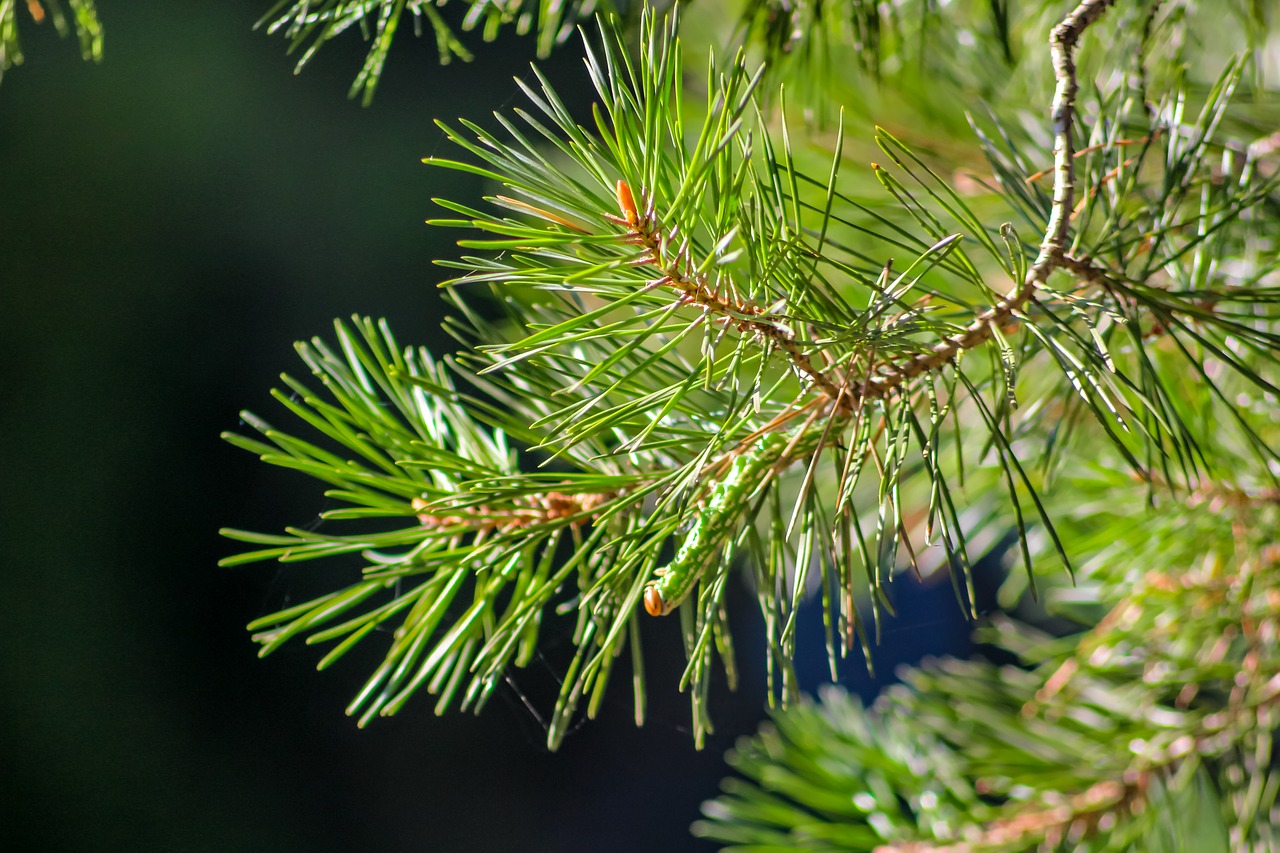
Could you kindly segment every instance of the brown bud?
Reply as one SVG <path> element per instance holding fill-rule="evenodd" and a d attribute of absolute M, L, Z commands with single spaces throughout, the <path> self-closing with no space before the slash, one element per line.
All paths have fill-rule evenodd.
<path fill-rule="evenodd" d="M 639 221 L 638 211 L 631 191 L 627 183 L 623 180 L 618 180 L 616 187 L 616 196 L 621 211 L 628 225 L 635 227 Z"/>
<path fill-rule="evenodd" d="M 651 586 L 645 589 L 644 600 L 645 611 L 652 616 L 661 616 L 667 613 L 666 604 L 662 596 L 655 587 Z"/>

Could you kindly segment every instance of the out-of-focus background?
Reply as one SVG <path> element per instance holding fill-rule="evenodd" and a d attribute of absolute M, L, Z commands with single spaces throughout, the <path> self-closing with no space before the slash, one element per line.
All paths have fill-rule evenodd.
<path fill-rule="evenodd" d="M 448 150 L 432 118 L 483 118 L 521 100 L 511 76 L 528 74 L 530 39 L 474 46 L 478 60 L 439 68 L 430 39 L 399 38 L 372 108 L 345 98 L 366 47 L 354 33 L 327 46 L 299 77 L 282 40 L 251 31 L 267 0 L 174 3 L 163 0 L 100 3 L 107 43 L 101 65 L 81 63 L 75 44 L 22 17 L 27 60 L 0 83 L 0 663 L 0 849 L 277 851 L 412 850 L 706 850 L 686 832 L 702 800 L 716 794 L 725 749 L 764 718 L 762 651 L 746 590 L 736 591 L 744 682 L 736 696 L 720 690 L 713 711 L 719 730 L 703 753 L 693 750 L 686 699 L 674 692 L 682 661 L 674 621 L 647 624 L 651 705 L 648 725 L 634 728 L 626 682 L 618 679 L 602 720 L 584 724 L 556 755 L 546 753 L 540 719 L 562 664 L 550 637 L 547 657 L 514 679 L 481 715 L 434 716 L 425 694 L 399 716 L 361 731 L 341 711 L 367 672 L 355 664 L 316 674 L 317 649 L 297 645 L 260 661 L 243 625 L 290 600 L 308 567 L 218 569 L 215 561 L 236 549 L 215 534 L 221 525 L 267 530 L 313 521 L 325 504 L 313 482 L 267 466 L 218 440 L 246 407 L 273 419 L 279 412 L 267 394 L 281 370 L 304 375 L 291 342 L 330 331 L 331 319 L 357 313 L 389 317 L 401 341 L 447 351 L 432 259 L 450 256 L 455 235 L 425 226 L 435 195 L 474 201 L 486 190 L 475 178 L 422 166 L 421 158 Z M 965 647 L 966 628 L 945 581 L 900 597 L 901 617 L 889 626 L 878 664 L 882 679 L 902 660 Z M 587 104 L 590 92 L 575 43 L 542 65 L 570 102 Z M 807 624 L 806 684 L 827 677 L 815 613 Z M 870 681 L 859 675 L 849 684 L 869 695 Z"/>

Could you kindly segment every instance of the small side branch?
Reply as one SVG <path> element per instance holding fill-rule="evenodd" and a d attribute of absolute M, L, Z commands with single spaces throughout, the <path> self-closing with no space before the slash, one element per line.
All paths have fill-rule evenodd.
<path fill-rule="evenodd" d="M 414 498 L 410 504 L 423 526 L 433 528 L 444 528 L 459 532 L 487 533 L 492 532 L 506 532 L 539 525 L 559 522 L 577 525 L 590 521 L 597 508 L 616 495 L 604 493 L 567 494 L 559 492 L 547 492 L 519 500 L 514 506 L 490 507 L 482 505 L 450 507 L 446 504 Z"/>
<path fill-rule="evenodd" d="M 1073 128 L 1077 84 L 1074 50 L 1084 30 L 1104 13 L 1115 0 L 1083 0 L 1051 33 L 1050 48 L 1056 83 L 1051 109 L 1054 149 L 1052 209 L 1038 255 L 1022 283 L 956 334 L 902 362 L 885 364 L 878 370 L 859 377 L 844 377 L 838 381 L 819 369 L 799 347 L 790 331 L 769 320 L 758 306 L 734 296 L 726 297 L 708 284 L 704 275 L 686 272 L 693 265 L 685 262 L 683 250 L 664 262 L 663 247 L 676 236 L 664 234 L 651 210 L 640 213 L 629 185 L 619 180 L 616 195 L 623 218 L 610 217 L 628 229 L 628 239 L 645 250 L 638 262 L 655 266 L 663 273 L 650 286 L 669 286 L 680 292 L 681 299 L 736 324 L 740 331 L 753 333 L 764 342 L 785 352 L 799 373 L 805 374 L 840 413 L 848 416 L 860 401 L 889 397 L 918 375 L 940 370 L 961 352 L 972 349 L 990 340 L 995 330 L 1009 323 L 1014 313 L 1024 308 L 1055 268 L 1063 267 L 1079 271 L 1080 264 L 1068 258 L 1066 251 L 1075 187 Z"/>
<path fill-rule="evenodd" d="M 1249 732 L 1271 730 L 1280 701 L 1280 676 L 1262 662 L 1274 659 L 1274 639 L 1280 629 L 1280 598 L 1273 591 L 1275 564 L 1255 565 L 1246 559 L 1231 574 L 1208 570 L 1177 576 L 1155 572 L 1146 574 L 1138 591 L 1122 600 L 1080 641 L 1073 655 L 1065 660 L 1021 710 L 1023 717 L 1058 716 L 1071 700 L 1069 692 L 1100 650 L 1125 646 L 1132 642 L 1131 627 L 1171 609 L 1175 600 L 1184 599 L 1188 611 L 1230 613 L 1219 640 L 1204 645 L 1196 657 L 1199 667 L 1220 666 L 1229 653 L 1241 659 L 1215 688 L 1226 694 L 1225 708 L 1197 716 L 1178 736 L 1149 741 L 1111 778 L 1101 779 L 1078 793 L 1058 793 L 984 825 L 963 839 L 910 841 L 880 846 L 875 853 L 946 853 L 1028 847 L 1040 841 L 1052 847 L 1068 837 L 1087 837 L 1104 826 L 1102 821 L 1126 816 L 1146 807 L 1150 781 L 1173 774 L 1187 761 L 1200 761 L 1239 748 Z M 1198 679 L 1187 680 L 1169 712 L 1188 708 L 1200 687 Z M 1164 640 L 1184 650 L 1177 625 L 1164 629 Z"/>
<path fill-rule="evenodd" d="M 802 351 L 792 332 L 784 326 L 769 319 L 765 311 L 749 300 L 740 298 L 731 284 L 724 288 L 728 295 L 709 284 L 704 274 L 694 272 L 683 247 L 667 260 L 663 251 L 676 237 L 674 231 L 669 234 L 663 231 L 652 210 L 639 214 L 631 189 L 625 181 L 618 181 L 617 196 L 623 218 L 609 217 L 628 229 L 628 241 L 644 249 L 637 263 L 655 267 L 663 274 L 649 284 L 651 288 L 670 287 L 678 292 L 683 303 L 701 306 L 707 313 L 718 315 L 726 325 L 734 325 L 741 333 L 752 334 L 767 345 L 785 353 L 797 372 L 807 376 L 823 395 L 842 408 L 848 408 L 848 395 L 842 396 L 839 384 L 814 365 L 808 354 Z"/>
<path fill-rule="evenodd" d="M 1075 101 L 1078 89 L 1074 50 L 1084 30 L 1101 16 L 1115 0 L 1084 0 L 1051 31 L 1050 48 L 1056 83 L 1051 109 L 1051 119 L 1054 138 L 1053 196 L 1050 216 L 1037 258 L 1020 285 L 958 333 L 902 363 L 888 365 L 867 382 L 867 397 L 887 397 L 918 375 L 940 369 L 963 351 L 973 348 L 991 339 L 994 329 L 1006 324 L 1014 312 L 1022 309 L 1032 298 L 1037 288 L 1047 280 L 1054 269 L 1066 266 L 1066 250 L 1075 183 L 1073 138 Z"/>
<path fill-rule="evenodd" d="M 1097 783 L 1081 793 L 1065 798 L 1064 802 L 1044 809 L 1032 810 L 989 824 L 978 838 L 957 843 L 909 842 L 878 847 L 874 853 L 971 853 L 976 850 L 999 850 L 1015 845 L 1025 845 L 1033 839 L 1043 839 L 1054 846 L 1070 833 L 1086 834 L 1096 827 L 1107 815 L 1135 811 L 1142 806 L 1150 775 L 1143 773 L 1126 782 L 1107 780 Z"/>

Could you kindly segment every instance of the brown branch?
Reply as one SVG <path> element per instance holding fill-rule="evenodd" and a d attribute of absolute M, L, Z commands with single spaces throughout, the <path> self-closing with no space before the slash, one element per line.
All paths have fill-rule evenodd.
<path fill-rule="evenodd" d="M 1280 489 L 1268 488 L 1252 491 L 1227 484 L 1213 483 L 1203 483 L 1190 494 L 1187 499 L 1188 506 L 1194 507 L 1207 502 L 1210 512 L 1218 513 L 1227 507 L 1236 510 L 1280 505 Z"/>
<path fill-rule="evenodd" d="M 453 529 L 453 532 L 469 532 L 476 533 L 505 532 L 568 519 L 571 525 L 579 525 L 590 519 L 596 509 L 616 493 L 587 493 L 569 494 L 558 492 L 549 492 L 518 499 L 514 505 L 495 508 L 484 506 L 460 506 L 452 509 L 440 503 L 414 498 L 411 505 L 422 525 L 428 527 Z"/>
<path fill-rule="evenodd" d="M 922 373 L 938 371 L 961 353 L 991 340 L 993 329 L 1008 325 L 1014 313 L 1024 308 L 1055 268 L 1064 267 L 1095 281 L 1104 279 L 1104 273 L 1085 261 L 1070 258 L 1064 253 L 1073 205 L 1075 176 L 1072 132 L 1077 85 L 1072 52 L 1083 30 L 1100 16 L 1115 0 L 1085 0 L 1053 30 L 1050 42 L 1056 81 L 1051 113 L 1054 132 L 1054 179 L 1051 215 L 1038 255 L 1023 283 L 957 333 L 900 363 L 887 363 L 861 377 L 846 377 L 839 383 L 813 366 L 808 356 L 799 350 L 791 333 L 765 318 L 762 310 L 748 301 L 724 298 L 706 283 L 705 275 L 686 275 L 683 250 L 664 266 L 662 247 L 675 237 L 662 234 L 652 211 L 640 214 L 628 185 L 619 180 L 617 192 L 620 208 L 625 218 L 610 217 L 628 228 L 630 240 L 646 249 L 639 262 L 657 266 L 665 275 L 650 283 L 650 287 L 670 286 L 680 291 L 683 300 L 725 317 L 728 323 L 736 319 L 740 331 L 750 331 L 786 352 L 799 371 L 805 373 L 840 412 L 848 415 L 855 404 L 848 388 L 861 388 L 860 401 L 887 397 Z"/>
<path fill-rule="evenodd" d="M 1104 143 L 1100 143 L 1085 147 L 1074 152 L 1073 157 L 1078 158 L 1082 156 L 1115 147 L 1122 147 L 1150 142 L 1161 132 L 1158 127 L 1152 134 L 1136 139 L 1122 139 Z M 1025 178 L 1024 182 L 1029 185 L 1037 182 L 1053 170 L 1049 168 L 1038 171 Z"/>
<path fill-rule="evenodd" d="M 875 853 L 959 853 L 963 851 L 996 850 L 1041 839 L 1053 847 L 1065 837 L 1086 836 L 1102 828 L 1103 818 L 1133 813 L 1146 806 L 1147 787 L 1154 775 L 1174 772 L 1182 762 L 1220 755 L 1236 747 L 1249 731 L 1268 730 L 1274 723 L 1263 720 L 1280 706 L 1280 675 L 1261 665 L 1265 654 L 1274 662 L 1275 639 L 1280 633 L 1280 594 L 1274 588 L 1274 576 L 1259 576 L 1251 559 L 1242 561 L 1235 572 L 1224 574 L 1211 568 L 1179 575 L 1150 571 L 1138 589 L 1114 606 L 1095 628 L 1081 638 L 1072 656 L 1054 671 L 1022 710 L 1022 716 L 1059 713 L 1067 700 L 1066 688 L 1082 675 L 1098 650 L 1125 644 L 1125 633 L 1145 615 L 1168 610 L 1170 596 L 1191 596 L 1193 611 L 1231 610 L 1222 635 L 1198 656 L 1202 665 L 1220 665 L 1238 637 L 1244 640 L 1237 674 L 1226 680 L 1230 688 L 1223 708 L 1200 717 L 1180 735 L 1163 744 L 1143 748 L 1114 778 L 1102 779 L 1076 794 L 1050 794 L 1054 798 L 984 824 L 962 840 L 912 841 L 878 847 Z M 1190 679 L 1174 700 L 1175 708 L 1187 709 L 1200 684 Z M 1181 628 L 1172 624 L 1166 631 L 1170 643 L 1182 644 Z M 1264 562 L 1259 567 L 1274 572 L 1275 565 Z"/>
<path fill-rule="evenodd" d="M 798 372 L 808 376 L 814 385 L 840 409 L 848 406 L 841 394 L 841 386 L 813 364 L 809 356 L 801 350 L 792 332 L 768 317 L 766 312 L 749 300 L 740 298 L 730 281 L 723 287 L 727 294 L 709 284 L 706 275 L 695 271 L 684 245 L 668 258 L 664 250 L 676 240 L 676 232 L 663 232 L 653 209 L 639 214 L 631 189 L 624 180 L 617 184 L 617 195 L 623 218 L 608 217 L 628 229 L 628 241 L 645 249 L 635 263 L 654 266 L 662 275 L 648 284 L 649 288 L 670 287 L 679 293 L 681 302 L 701 306 L 705 312 L 718 315 L 726 326 L 734 325 L 740 332 L 753 334 L 767 345 L 783 351 Z"/>
<path fill-rule="evenodd" d="M 892 394 L 904 384 L 922 373 L 936 371 L 954 359 L 958 354 L 988 341 L 993 336 L 993 329 L 1004 325 L 1031 300 L 1037 288 L 1046 281 L 1055 268 L 1064 267 L 1065 250 L 1073 201 L 1075 177 L 1072 133 L 1075 100 L 1078 89 L 1073 51 L 1083 31 L 1101 16 L 1115 0 L 1083 0 L 1080 4 L 1051 31 L 1050 48 L 1056 83 L 1051 109 L 1051 116 L 1054 138 L 1054 181 L 1051 213 L 1039 253 L 1024 282 L 959 332 L 902 363 L 890 365 L 881 373 L 870 378 L 867 396 L 884 398 Z"/>
<path fill-rule="evenodd" d="M 966 853 L 981 849 L 1003 849 L 1032 838 L 1043 838 L 1052 846 L 1069 834 L 1087 834 L 1095 830 L 1106 815 L 1122 810 L 1135 811 L 1143 805 L 1149 774 L 1142 773 L 1125 782 L 1105 780 L 1048 808 L 1030 810 L 989 823 L 979 836 L 969 841 L 950 843 L 910 842 L 876 847 L 874 853 Z"/>

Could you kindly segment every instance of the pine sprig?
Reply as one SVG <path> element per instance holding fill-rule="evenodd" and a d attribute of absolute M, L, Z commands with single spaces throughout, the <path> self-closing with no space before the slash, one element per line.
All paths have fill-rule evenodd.
<path fill-rule="evenodd" d="M 372 101 L 392 44 L 406 15 L 411 19 L 415 35 L 422 36 L 424 21 L 434 35 L 440 63 L 447 64 L 456 58 L 469 62 L 474 56 L 439 10 L 446 3 L 430 0 L 280 0 L 263 15 L 257 26 L 265 26 L 268 33 L 281 33 L 290 41 L 289 52 L 302 51 L 294 73 L 300 72 L 324 43 L 355 27 L 370 44 L 366 58 L 351 87 L 349 97 L 361 95 L 366 106 Z M 459 27 L 464 33 L 479 29 L 485 42 L 493 41 L 505 25 L 523 34 L 535 31 L 539 57 L 545 58 L 554 46 L 567 40 L 579 20 L 589 18 L 595 7 L 595 0 L 532 4 L 514 0 L 468 0 L 469 7 Z"/>
<path fill-rule="evenodd" d="M 893 689 L 868 711 L 835 687 L 824 691 L 821 705 L 806 703 L 783 710 L 757 737 L 741 742 L 728 760 L 743 777 L 726 780 L 722 797 L 707 804 L 695 834 L 727 843 L 729 849 L 851 849 L 887 851 L 1070 849 L 1187 849 L 1228 849 L 1227 827 L 1232 827 L 1231 850 L 1273 843 L 1279 783 L 1270 762 L 1270 730 L 1276 725 L 1280 690 L 1274 555 L 1253 551 L 1236 565 L 1209 558 L 1200 567 L 1171 574 L 1153 569 L 1135 583 L 1105 571 L 1114 561 L 1097 561 L 1098 575 L 1084 577 L 1100 601 L 1116 602 L 1094 629 L 1074 637 L 1056 640 L 1007 620 L 997 620 L 982 637 L 1021 659 L 1022 668 L 948 660 L 905 674 L 906 686 Z M 1210 785 L 1229 792 L 1220 813 L 1171 828 L 1179 810 L 1218 809 Z M 1218 520 L 1217 529 L 1229 540 L 1230 520 Z"/>
<path fill-rule="evenodd" d="M 298 350 L 327 391 L 329 400 L 289 377 L 275 398 L 341 452 L 281 433 L 247 412 L 244 418 L 267 442 L 229 433 L 228 441 L 258 454 L 268 463 L 302 471 L 333 486 L 325 495 L 344 506 L 322 513 L 319 530 L 292 528 L 280 537 L 224 529 L 232 539 L 264 547 L 223 561 L 224 566 L 269 559 L 291 562 L 335 555 L 359 555 L 365 564 L 346 588 L 258 619 L 250 627 L 266 655 L 294 636 L 307 636 L 307 643 L 337 643 L 319 664 L 324 669 L 366 638 L 390 639 L 384 660 L 347 710 L 365 722 L 377 714 L 395 713 L 420 686 L 440 695 L 437 707 L 480 708 L 509 665 L 524 665 L 531 659 L 545 613 L 572 588 L 593 600 L 577 630 L 589 637 L 618 605 L 616 585 L 608 583 L 617 551 L 600 545 L 635 528 L 635 515 L 626 511 L 646 482 L 605 463 L 558 474 L 520 474 L 518 454 L 500 430 L 485 429 L 463 407 L 446 370 L 423 352 L 402 352 L 385 326 L 357 319 L 355 332 L 340 322 L 336 352 L 318 339 Z M 361 522 L 359 532 L 332 533 L 327 528 L 338 522 Z M 565 562 L 555 558 L 562 543 L 571 543 L 575 556 Z M 363 523 L 374 519 L 400 525 L 374 529 Z"/>
<path fill-rule="evenodd" d="M 766 128 L 757 126 L 766 155 L 762 161 L 746 144 L 730 145 L 731 136 L 743 137 L 754 80 L 739 63 L 722 79 L 689 152 L 677 146 L 684 124 L 679 110 L 666 107 L 679 79 L 678 52 L 656 43 L 653 28 L 638 71 L 606 40 L 604 59 L 589 63 L 612 125 L 596 124 L 607 135 L 596 141 L 571 122 L 549 89 L 530 96 L 570 142 L 561 149 L 592 181 L 563 183 L 563 164 L 507 155 L 503 140 L 481 132 L 478 145 L 453 137 L 495 169 L 454 162 L 443 164 L 483 173 L 530 199 L 520 203 L 550 225 L 528 226 L 467 209 L 471 220 L 446 223 L 480 228 L 503 236 L 465 245 L 504 252 L 501 263 L 464 261 L 471 274 L 457 282 L 494 281 L 553 290 L 556 282 L 572 292 L 615 301 L 584 314 L 568 299 L 561 323 L 499 349 L 518 353 L 485 369 L 542 364 L 527 355 L 599 338 L 642 323 L 630 345 L 638 350 L 652 334 L 672 332 L 659 353 L 674 352 L 680 341 L 678 327 L 652 323 L 673 316 L 665 290 L 676 290 L 679 304 L 702 310 L 689 332 L 715 319 L 741 333 L 731 361 L 717 360 L 704 345 L 702 364 L 672 364 L 671 377 L 703 376 L 702 389 L 741 379 L 743 366 L 762 365 L 755 340 L 781 352 L 817 392 L 817 398 L 794 398 L 761 422 L 803 418 L 833 444 L 860 418 L 851 415 L 868 401 L 886 400 L 878 435 L 892 435 L 892 459 L 904 460 L 913 435 L 914 406 L 925 398 L 896 393 L 918 378 L 950 366 L 959 354 L 989 341 L 1048 275 L 1055 258 L 1043 253 L 1023 284 L 990 310 L 950 328 L 928 319 L 948 303 L 970 311 L 954 294 L 968 285 L 989 294 L 984 275 L 944 227 L 932 204 L 959 227 L 973 234 L 1000 269 L 1025 268 L 989 235 L 975 214 L 903 144 L 885 134 L 886 151 L 924 188 L 928 202 L 921 201 L 882 169 L 875 170 L 892 196 L 936 242 L 932 244 L 869 211 L 894 230 L 859 229 L 900 248 L 914 242 L 923 250 L 920 260 L 901 276 L 870 281 L 854 266 L 839 259 L 839 243 L 826 235 L 846 222 L 832 213 L 833 202 L 845 202 L 828 182 L 818 224 L 801 223 L 800 186 L 788 149 L 775 154 Z M 890 574 L 903 531 L 896 504 L 876 529 L 877 554 L 873 585 Z M 936 306 L 906 303 L 902 297 L 934 271 L 955 273 L 958 285 L 926 292 Z M 583 224 L 601 217 L 625 228 L 624 245 L 638 245 L 642 253 L 629 257 Z M 609 202 L 604 190 L 616 173 L 646 175 L 639 202 L 625 177 L 619 184 L 621 217 L 601 210 Z M 686 381 L 639 398 L 668 416 L 690 385 Z M 583 330 L 609 311 L 647 304 L 653 308 L 601 329 Z M 856 476 L 841 487 L 849 495 L 875 444 L 859 443 L 860 460 L 841 466 Z M 605 393 L 650 380 L 651 371 L 621 372 Z M 1031 486 L 1014 456 L 1003 454 L 1012 489 Z M 881 496 L 898 495 L 899 462 L 888 468 L 882 469 Z M 840 292 L 866 290 L 873 302 L 859 313 Z M 959 557 L 964 533 L 944 530 L 946 552 Z M 606 413 L 590 422 L 594 431 L 625 427 Z M 602 350 L 587 381 L 617 363 Z M 786 309 L 779 324 L 756 306 L 770 302 Z M 796 329 L 841 331 L 800 342 Z M 1017 369 L 1005 345 L 1001 375 L 1012 376 Z M 820 253 L 804 242 L 815 231 L 830 249 Z M 980 373 L 963 383 L 962 395 L 987 383 Z M 541 135 L 557 139 L 539 120 L 524 117 Z M 943 343 L 928 345 L 920 333 L 943 332 Z M 534 150 L 508 123 L 507 130 L 531 156 Z M 612 412 L 634 416 L 633 397 Z M 738 176 L 726 186 L 710 182 L 715 174 Z M 800 535 L 813 536 L 812 512 Z M 757 367 L 756 399 L 766 388 Z M 614 82 L 620 76 L 634 85 L 630 91 Z M 663 57 L 660 65 L 645 65 L 645 57 Z M 750 262 L 755 258 L 771 259 L 763 269 Z M 941 523 L 955 528 L 954 511 Z M 954 413 L 946 404 L 932 411 Z"/>
<path fill-rule="evenodd" d="M 95 0 L 68 0 L 67 5 L 70 11 L 71 25 L 60 0 L 26 0 L 23 4 L 32 22 L 38 25 L 50 20 L 60 36 L 65 37 L 74 29 L 83 59 L 98 62 L 102 59 L 103 31 L 97 13 Z M 11 67 L 21 65 L 24 59 L 19 33 L 18 14 L 19 0 L 0 0 L 0 80 Z"/>
<path fill-rule="evenodd" d="M 1260 366 L 1275 355 L 1268 280 L 1222 281 L 1207 253 L 1191 287 L 1169 284 L 1184 260 L 1216 248 L 1264 245 L 1274 226 L 1246 213 L 1271 197 L 1275 173 L 1252 153 L 1226 176 L 1205 150 L 1252 151 L 1222 137 L 1223 115 L 1243 66 L 1232 62 L 1195 120 L 1142 128 L 1140 144 L 1111 130 L 1134 125 L 1127 99 L 1080 90 L 1074 64 L 1078 39 L 1109 4 L 1088 0 L 1053 30 L 1052 191 L 1045 195 L 1027 173 L 1038 155 L 994 116 L 979 122 L 998 186 L 980 204 L 955 189 L 929 156 L 880 128 L 874 138 L 886 160 L 867 174 L 884 192 L 876 199 L 846 191 L 840 153 L 817 173 L 802 164 L 781 99 L 761 99 L 766 74 L 741 55 L 710 61 L 698 102 L 689 97 L 675 17 L 644 16 L 638 52 L 611 25 L 587 45 L 587 68 L 599 96 L 590 127 L 581 127 L 544 78 L 524 89 L 533 108 L 497 118 L 497 129 L 441 125 L 463 154 L 430 163 L 483 176 L 499 188 L 484 208 L 441 199 L 450 216 L 434 223 L 467 230 L 448 293 L 458 312 L 449 325 L 467 349 L 443 366 L 399 354 L 386 332 L 343 335 L 342 356 L 313 345 L 302 352 L 335 395 L 332 404 L 289 382 L 303 400 L 280 399 L 343 450 L 340 454 L 262 427 L 275 446 L 235 439 L 269 459 L 331 483 L 344 520 L 398 517 L 409 522 L 391 531 L 236 536 L 267 546 L 245 560 L 362 553 L 370 566 L 350 588 L 259 622 L 267 650 L 381 594 L 391 600 L 318 636 L 354 643 L 392 616 L 406 621 L 353 712 L 393 713 L 423 686 L 467 707 L 479 707 L 506 666 L 527 661 L 548 608 L 576 611 L 571 662 L 548 735 L 554 747 L 582 700 L 594 715 L 627 644 L 639 667 L 637 613 L 679 614 L 697 744 L 712 727 L 705 699 L 717 659 L 733 679 L 733 653 L 723 598 L 736 561 L 746 556 L 767 629 L 771 695 L 793 700 L 797 604 L 816 590 L 823 601 L 831 666 L 871 643 L 858 602 L 869 593 L 876 630 L 891 607 L 894 574 L 953 567 L 959 600 L 973 611 L 970 564 L 1012 527 L 1026 571 L 1072 562 L 1058 524 L 1075 520 L 1046 493 L 1086 432 L 1109 458 L 1123 460 L 1151 495 L 1224 481 L 1244 450 L 1269 460 L 1268 444 L 1236 393 L 1241 382 L 1270 394 Z M 1036 249 L 987 210 L 997 201 L 1041 236 Z M 1137 164 L 1164 137 L 1178 137 L 1161 170 Z M 1175 211 L 1145 216 L 1155 192 L 1173 192 Z M 497 317 L 474 308 L 475 292 L 496 297 Z M 1223 420 L 1239 427 L 1231 441 L 1215 441 Z M 459 376 L 481 393 L 459 393 L 449 376 Z M 1194 395 L 1188 364 L 1205 380 Z"/>

